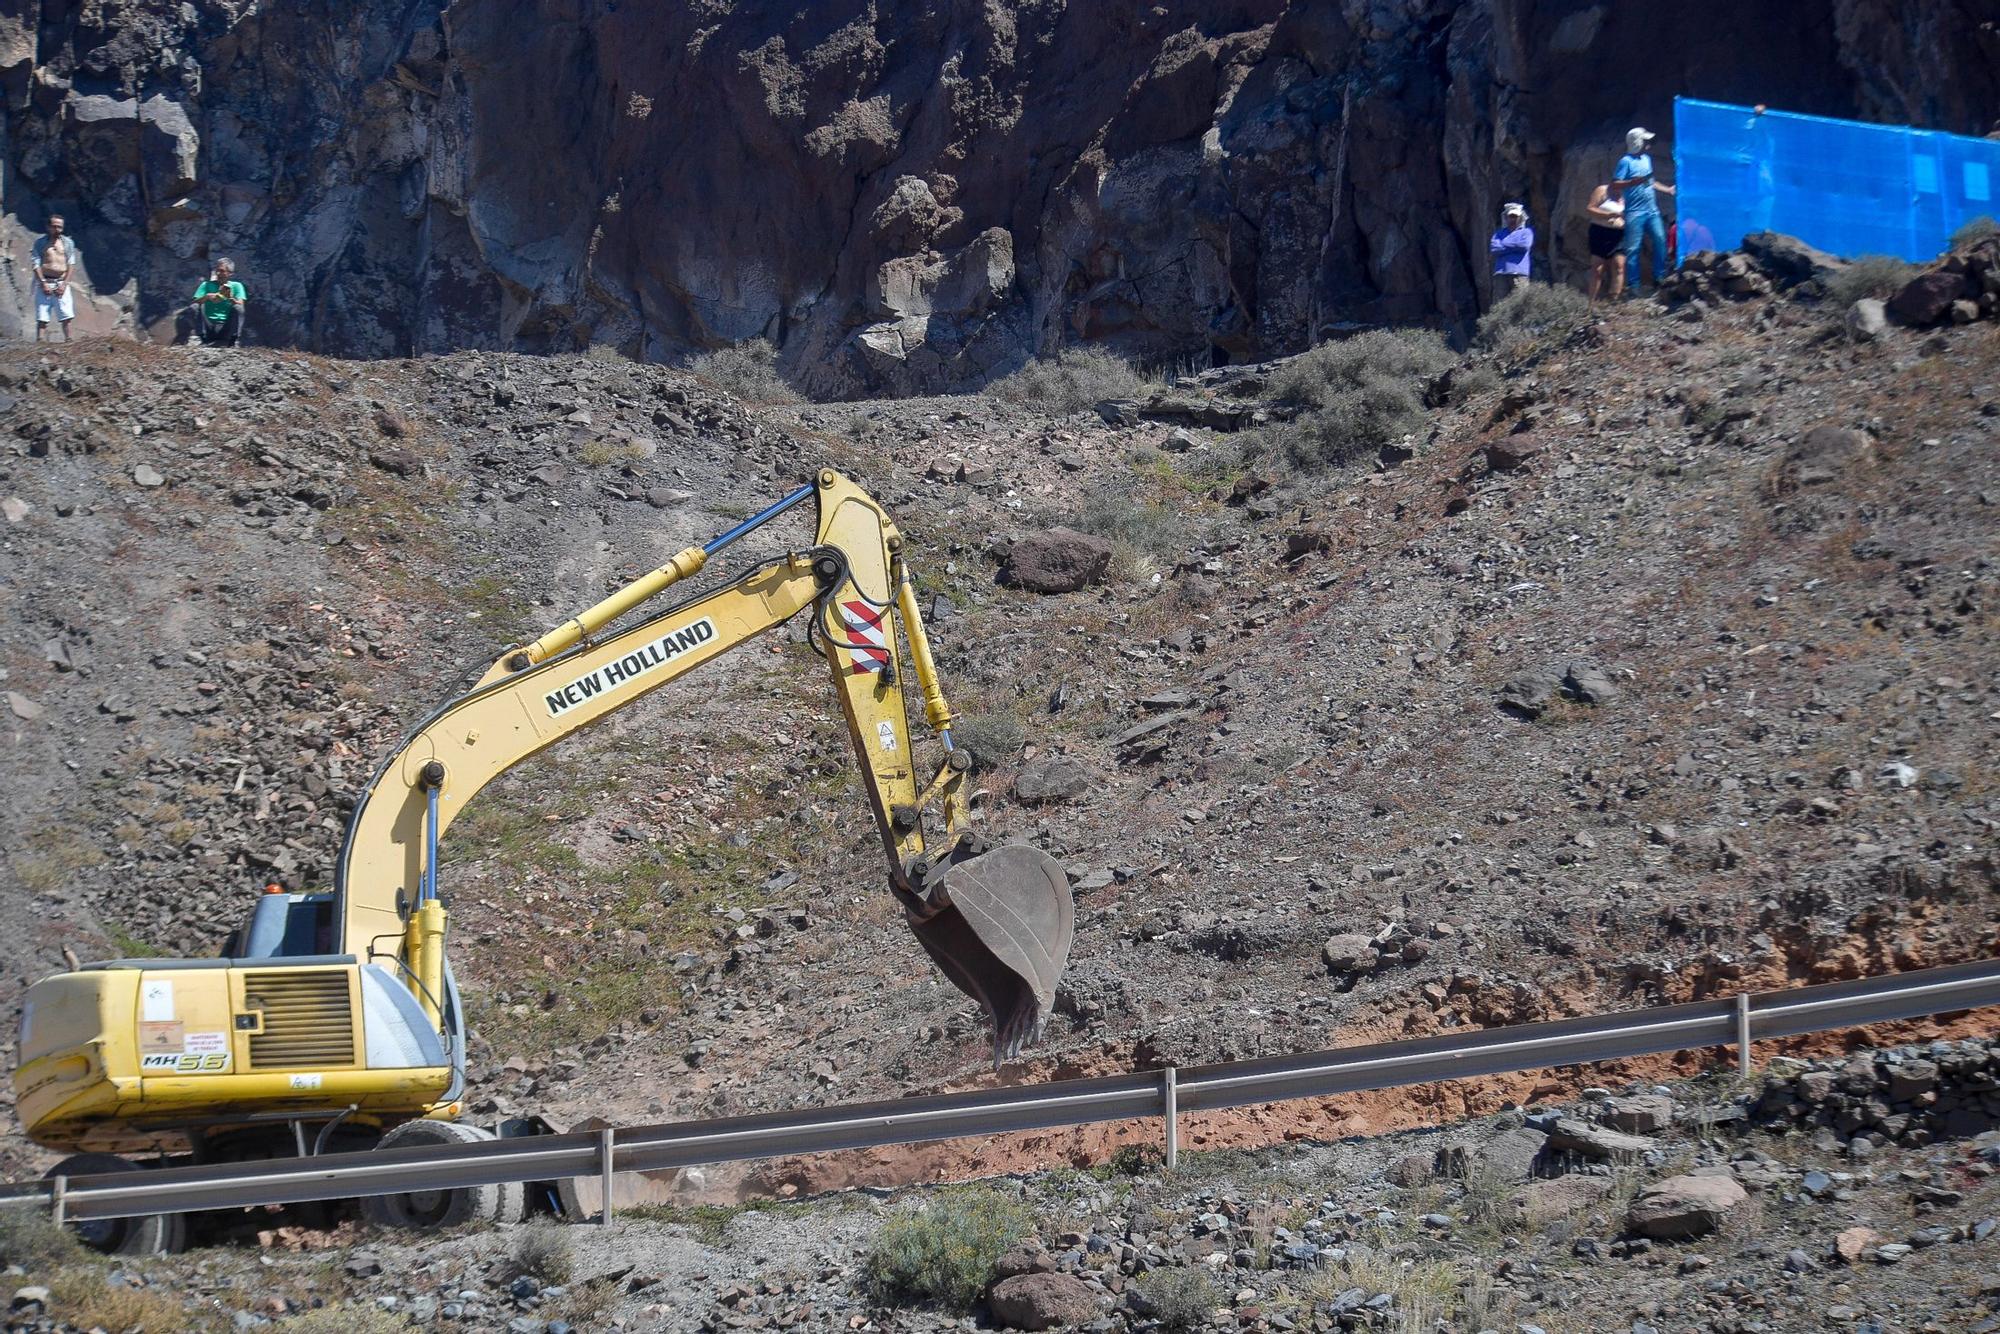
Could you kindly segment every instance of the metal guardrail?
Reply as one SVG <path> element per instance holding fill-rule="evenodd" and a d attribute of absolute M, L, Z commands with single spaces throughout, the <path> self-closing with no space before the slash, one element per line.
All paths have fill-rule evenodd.
<path fill-rule="evenodd" d="M 1751 1042 L 2000 1005 L 2000 958 L 1842 983 L 1288 1056 L 767 1114 L 460 1145 L 341 1153 L 308 1158 L 94 1175 L 0 1187 L 0 1205 L 44 1204 L 71 1220 L 283 1204 L 316 1200 L 602 1175 L 731 1161 L 914 1143 L 1152 1117 L 1164 1118 L 1168 1166 L 1178 1155 L 1178 1114 L 1732 1045 L 1746 1074 Z"/>

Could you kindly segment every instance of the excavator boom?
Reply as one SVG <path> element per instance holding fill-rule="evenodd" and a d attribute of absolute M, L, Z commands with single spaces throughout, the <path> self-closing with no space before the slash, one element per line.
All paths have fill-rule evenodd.
<path fill-rule="evenodd" d="M 428 1009 L 442 988 L 423 919 L 436 895 L 425 888 L 437 841 L 461 807 L 494 777 L 549 744 L 677 679 L 810 607 L 814 643 L 827 662 L 885 851 L 889 880 L 915 933 L 949 978 L 984 1007 L 994 1023 L 996 1060 L 1015 1055 L 1046 1018 L 1072 934 L 1073 909 L 1066 876 L 1055 860 L 1027 846 L 986 851 L 969 829 L 964 788 L 968 755 L 953 748 L 951 723 L 895 525 L 872 498 L 838 472 L 824 470 L 806 487 L 700 548 L 692 548 L 535 641 L 501 656 L 473 690 L 437 711 L 382 765 L 357 807 L 336 875 L 345 950 L 369 958 L 401 940 L 401 961 Z M 637 625 L 593 640 L 603 626 L 703 568 L 711 555 L 809 497 L 818 501 L 816 543 L 713 591 L 669 607 Z M 900 672 L 906 648 L 929 721 L 947 750 L 935 778 L 918 774 Z M 921 812 L 933 805 L 941 837 L 927 841 Z"/>

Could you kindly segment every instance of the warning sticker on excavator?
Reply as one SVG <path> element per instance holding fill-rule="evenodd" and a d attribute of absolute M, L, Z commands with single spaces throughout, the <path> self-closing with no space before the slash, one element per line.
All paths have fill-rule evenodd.
<path fill-rule="evenodd" d="M 714 640 L 717 632 L 711 619 L 704 617 L 686 626 L 668 631 L 613 662 L 608 663 L 544 695 L 550 717 L 558 717 L 598 697 L 624 688 L 680 657 Z"/>
<path fill-rule="evenodd" d="M 177 1021 L 142 1020 L 138 1026 L 139 1049 L 143 1053 L 151 1054 L 166 1053 L 178 1054 L 184 1050 L 184 1025 Z"/>
<path fill-rule="evenodd" d="M 877 722 L 878 741 L 881 749 L 886 752 L 895 752 L 898 748 L 898 742 L 893 723 L 886 719 Z"/>
<path fill-rule="evenodd" d="M 858 600 L 849 600 L 839 604 L 847 642 L 843 646 L 852 658 L 854 674 L 880 672 L 889 665 L 889 656 L 883 619 L 887 608 L 875 609 Z"/>

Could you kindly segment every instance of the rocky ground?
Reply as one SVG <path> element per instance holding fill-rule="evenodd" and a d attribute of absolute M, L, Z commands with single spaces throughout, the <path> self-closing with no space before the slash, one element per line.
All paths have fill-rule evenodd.
<path fill-rule="evenodd" d="M 1189 1155 L 1174 1174 L 1136 1152 L 1104 1165 L 939 1192 L 852 1192 L 785 1204 L 643 1211 L 610 1227 L 537 1223 L 410 1244 L 391 1235 L 281 1235 L 265 1250 L 224 1249 L 119 1266 L 62 1255 L 13 1267 L 9 1329 L 147 1317 L 146 1329 L 334 1328 L 365 1331 L 433 1325 L 551 1334 L 587 1329 L 660 1330 L 1082 1328 L 1104 1331 L 1377 1329 L 1659 1334 L 1687 1331 L 1994 1331 L 2000 1320 L 2000 1133 L 1946 1137 L 1956 1118 L 2000 1111 L 2000 1044 L 1939 1043 L 1817 1064 L 1782 1059 L 1740 1091 L 1720 1081 L 1589 1089 L 1579 1102 L 1511 1109 L 1480 1121 L 1374 1139 Z M 883 1239 L 897 1226 L 942 1229 L 946 1212 L 972 1204 L 1006 1225 L 988 1235 L 942 1230 L 969 1253 L 978 1284 L 959 1309 L 886 1295 Z M 23 1255 L 24 1230 L 14 1224 L 7 1254 Z"/>
<path fill-rule="evenodd" d="M 1215 374 L 1108 412 L 1054 416 L 994 397 L 754 407 L 684 373 L 622 361 L 473 354 L 383 364 L 95 343 L 2 349 L 0 716 L 5 999 L 76 951 L 81 957 L 211 951 L 265 881 L 317 885 L 336 849 L 347 794 L 411 718 L 519 640 L 832 463 L 864 479 L 912 537 L 948 690 L 985 762 L 978 808 L 992 835 L 1031 838 L 1072 865 L 1080 913 L 1071 969 L 1043 1045 L 1008 1080 L 1298 1050 L 1918 967 L 1995 950 L 1995 525 L 2000 342 L 1990 321 L 1852 338 L 1824 304 L 1758 291 L 1669 310 L 1645 302 L 1480 366 L 1383 464 L 1304 476 L 1240 454 L 1241 427 L 1284 433 L 1264 371 Z M 874 838 L 810 649 L 779 634 L 687 691 L 668 691 L 494 785 L 455 827 L 443 870 L 477 1022 L 475 1111 L 642 1122 L 966 1086 L 990 1079 L 977 1013 L 927 967 L 882 890 Z M 1096 1162 L 1143 1131 L 1116 1127 L 772 1165 L 706 1183 L 715 1198 Z M 1436 1125 L 1577 1090 L 1573 1077 L 1533 1074 L 1218 1117 L 1190 1128 L 1197 1148 Z M 1064 593 L 995 580 L 1062 520 L 1112 537 L 1104 581 Z M 44 1162 L 17 1135 L 5 1150 L 10 1176 Z M 1618 1077 L 1660 1079 L 1699 1065 L 1634 1064 Z"/>

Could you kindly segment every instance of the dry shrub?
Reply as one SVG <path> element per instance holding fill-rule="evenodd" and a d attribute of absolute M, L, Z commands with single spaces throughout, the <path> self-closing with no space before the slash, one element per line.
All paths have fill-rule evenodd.
<path fill-rule="evenodd" d="M 1857 301 L 1866 298 L 1887 300 L 1922 270 L 1898 257 L 1883 255 L 1866 255 L 1858 258 L 1822 280 L 1827 297 L 1836 308 L 1843 311 Z"/>
<path fill-rule="evenodd" d="M 1165 1331 L 1180 1334 L 1202 1327 L 1216 1307 L 1223 1304 L 1223 1296 L 1209 1277 L 1196 1268 L 1181 1266 L 1153 1270 L 1139 1277 L 1136 1286 L 1147 1308 Z"/>
<path fill-rule="evenodd" d="M 883 1225 L 864 1264 L 863 1281 L 877 1299 L 886 1302 L 933 1302 L 954 1310 L 970 1310 L 985 1292 L 999 1257 L 1032 1229 L 1033 1219 L 1025 1205 L 990 1187 L 973 1186 L 941 1192 L 920 1212 L 893 1217 Z"/>
<path fill-rule="evenodd" d="M 1952 233 L 1948 247 L 1954 251 L 1968 249 L 1988 239 L 2000 234 L 2000 222 L 1990 215 L 1981 215 L 1970 219 Z"/>
<path fill-rule="evenodd" d="M 1545 339 L 1566 337 L 1589 317 L 1589 302 L 1583 294 L 1567 286 L 1552 284 L 1525 284 L 1498 303 L 1478 321 L 1474 342 L 1509 357 L 1520 355 Z"/>
<path fill-rule="evenodd" d="M 574 1271 L 574 1258 L 570 1238 L 563 1225 L 547 1220 L 537 1220 L 522 1228 L 514 1239 L 510 1259 L 515 1274 L 530 1276 L 547 1285 L 567 1285 Z"/>
<path fill-rule="evenodd" d="M 367 1303 L 355 1302 L 317 1308 L 278 1320 L 273 1327 L 285 1334 L 400 1334 L 413 1328 L 409 1321 L 400 1315 Z"/>
<path fill-rule="evenodd" d="M 1273 377 L 1272 385 L 1279 399 L 1302 410 L 1295 421 L 1266 429 L 1264 443 L 1283 452 L 1302 472 L 1344 466 L 1424 428 L 1429 385 L 1459 361 L 1436 332 L 1413 330 L 1374 330 L 1342 340 L 1324 343 L 1288 361 Z"/>
<path fill-rule="evenodd" d="M 1026 730 L 1019 718 L 1005 712 L 984 712 L 962 715 L 954 720 L 951 728 L 954 745 L 969 753 L 975 770 L 984 771 L 1007 766 L 1018 760 L 1026 740 Z"/>
<path fill-rule="evenodd" d="M 751 341 L 705 353 L 693 359 L 686 368 L 690 373 L 744 402 L 756 404 L 800 403 L 802 397 L 784 381 L 776 369 L 776 348 L 764 340 Z"/>
<path fill-rule="evenodd" d="M 32 1207 L 0 1208 L 0 1266 L 16 1265 L 31 1274 L 81 1262 L 86 1258 L 85 1248 L 69 1230 L 56 1226 L 48 1215 Z"/>
<path fill-rule="evenodd" d="M 1105 349 L 1089 346 L 1060 349 L 1055 355 L 1033 361 L 989 386 L 986 392 L 1006 402 L 1058 416 L 1090 410 L 1101 401 L 1139 398 L 1149 391 L 1149 382 L 1134 366 Z"/>
<path fill-rule="evenodd" d="M 159 1289 L 134 1287 L 123 1281 L 111 1282 L 105 1270 L 95 1266 L 80 1266 L 62 1270 L 49 1280 L 53 1314 L 75 1328 L 120 1331 L 143 1329 L 148 1334 L 174 1334 L 210 1326 L 208 1321 L 197 1321 L 179 1297 Z M 343 1324 L 341 1334 L 374 1334 L 371 1330 Z"/>

